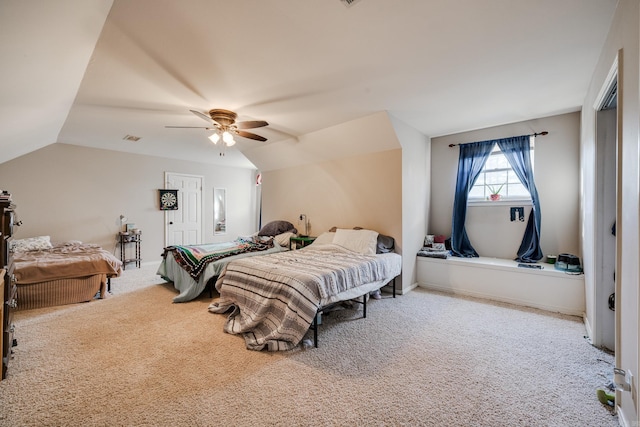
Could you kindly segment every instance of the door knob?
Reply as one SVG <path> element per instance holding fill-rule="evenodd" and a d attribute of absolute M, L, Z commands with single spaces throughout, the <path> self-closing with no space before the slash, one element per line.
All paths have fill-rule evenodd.
<path fill-rule="evenodd" d="M 172 225 L 174 223 L 171 221 L 170 220 L 169 225 Z"/>

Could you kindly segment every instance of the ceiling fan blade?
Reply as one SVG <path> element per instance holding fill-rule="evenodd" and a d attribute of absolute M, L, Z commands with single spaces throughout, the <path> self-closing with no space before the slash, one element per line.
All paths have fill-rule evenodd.
<path fill-rule="evenodd" d="M 259 120 L 257 121 L 247 121 L 239 122 L 235 124 L 238 129 L 250 129 L 268 126 L 268 122 Z"/>
<path fill-rule="evenodd" d="M 188 110 L 191 112 L 204 120 L 208 121 L 206 122 L 210 122 L 213 120 L 209 116 L 201 112 L 194 110 Z"/>
<path fill-rule="evenodd" d="M 240 130 L 238 130 L 234 133 L 242 137 L 251 139 L 264 142 L 265 141 L 267 141 L 267 139 L 259 135 L 253 133 Z"/>

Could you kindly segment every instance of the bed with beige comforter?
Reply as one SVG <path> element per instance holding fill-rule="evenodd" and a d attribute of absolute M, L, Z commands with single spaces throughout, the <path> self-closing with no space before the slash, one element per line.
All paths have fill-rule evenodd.
<path fill-rule="evenodd" d="M 19 310 L 89 301 L 97 296 L 101 298 L 105 297 L 107 293 L 107 283 L 110 278 L 120 276 L 122 269 L 121 261 L 98 245 L 76 242 L 68 242 L 54 245 L 48 249 L 13 252 L 13 260 L 9 270 L 14 274 L 17 287 L 17 301 Z"/>

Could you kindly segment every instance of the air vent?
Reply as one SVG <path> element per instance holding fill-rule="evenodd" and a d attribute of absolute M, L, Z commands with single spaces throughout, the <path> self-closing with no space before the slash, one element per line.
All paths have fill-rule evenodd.
<path fill-rule="evenodd" d="M 136 142 L 140 140 L 142 138 L 140 137 L 139 137 L 131 135 L 127 135 L 122 139 L 126 141 Z"/>
<path fill-rule="evenodd" d="M 360 1 L 361 0 L 341 0 L 342 3 L 347 7 L 353 6 L 356 3 Z"/>

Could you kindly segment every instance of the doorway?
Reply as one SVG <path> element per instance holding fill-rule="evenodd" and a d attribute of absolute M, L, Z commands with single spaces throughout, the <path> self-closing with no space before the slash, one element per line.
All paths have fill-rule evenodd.
<path fill-rule="evenodd" d="M 615 311 L 617 250 L 616 228 L 618 199 L 618 114 L 617 103 L 618 97 L 617 66 L 614 66 L 596 107 L 596 165 L 595 178 L 596 182 L 595 203 L 596 208 L 595 239 L 594 316 L 594 324 L 592 341 L 595 346 L 615 351 L 616 347 L 616 315 Z"/>
<path fill-rule="evenodd" d="M 175 245 L 193 245 L 202 243 L 202 228 L 203 224 L 202 207 L 203 182 L 204 178 L 201 176 L 165 172 L 165 189 L 178 189 L 178 210 L 173 210 L 165 211 L 165 247 Z"/>

